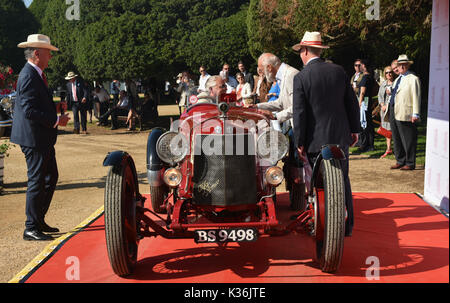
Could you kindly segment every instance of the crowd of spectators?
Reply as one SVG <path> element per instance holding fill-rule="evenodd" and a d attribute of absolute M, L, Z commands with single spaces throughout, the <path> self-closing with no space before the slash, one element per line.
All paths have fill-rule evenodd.
<path fill-rule="evenodd" d="M 394 153 L 398 163 L 392 169 L 410 170 L 415 168 L 415 153 L 417 142 L 417 123 L 420 117 L 420 85 L 420 80 L 408 69 L 412 63 L 406 55 L 402 55 L 382 70 L 380 75 L 375 73 L 369 61 L 365 59 L 355 59 L 353 67 L 355 72 L 350 78 L 350 82 L 360 106 L 360 118 L 361 130 L 357 144 L 361 153 L 375 150 L 374 142 L 375 134 L 378 133 L 386 138 L 386 149 L 380 158 L 384 158 Z M 83 129 L 82 133 L 87 133 L 85 125 L 87 120 L 86 114 L 90 115 L 89 123 L 92 123 L 92 116 L 98 119 L 97 125 L 109 125 L 108 117 L 111 117 L 111 128 L 115 129 L 119 127 L 116 116 L 127 116 L 126 123 L 129 130 L 133 131 L 136 117 L 140 114 L 145 116 L 145 120 L 155 121 L 158 116 L 156 97 L 148 90 L 144 90 L 144 97 L 140 98 L 138 94 L 139 89 L 134 81 L 125 81 L 123 90 L 120 81 L 114 80 L 110 83 L 109 92 L 101 85 L 96 85 L 86 102 L 82 111 L 75 107 L 74 113 L 80 113 L 81 117 L 75 119 L 75 133 L 79 133 L 80 119 Z M 257 68 L 257 76 L 249 72 L 243 62 L 239 61 L 235 68 L 237 74 L 232 74 L 229 63 L 224 63 L 218 76 L 222 79 L 226 94 L 236 93 L 237 104 L 245 106 L 253 105 L 277 100 L 280 94 L 279 82 L 267 80 L 265 71 Z M 209 93 L 206 87 L 206 83 L 211 76 L 208 72 L 206 66 L 202 65 L 199 69 L 200 76 L 196 79 L 190 72 L 184 71 L 178 74 L 174 88 L 167 82 L 166 93 L 172 90 L 176 93 L 176 100 L 181 114 L 188 105 L 190 96 L 194 94 Z M 400 86 L 400 78 L 409 79 Z M 73 109 L 73 97 L 68 96 L 72 104 L 69 108 Z M 74 82 L 68 81 L 68 95 L 70 95 L 69 84 Z M 401 87 L 402 93 L 395 95 Z M 401 102 L 395 102 L 397 97 Z M 406 91 L 410 91 L 406 97 Z M 403 113 L 409 110 L 413 112 Z M 275 116 L 278 112 L 272 112 Z M 413 101 L 402 101 L 406 99 Z M 136 108 L 138 104 L 139 113 Z"/>
<path fill-rule="evenodd" d="M 368 61 L 363 59 L 356 59 L 354 64 L 355 72 L 350 81 L 360 105 L 360 118 L 361 128 L 360 139 L 357 144 L 361 152 L 373 151 L 375 131 L 374 122 L 379 120 L 379 127 L 376 132 L 386 138 L 386 150 L 380 158 L 384 158 L 391 154 L 395 155 L 396 163 L 390 169 L 411 170 L 415 169 L 416 163 L 417 135 L 417 125 L 420 121 L 421 81 L 409 68 L 414 63 L 403 53 L 389 65 L 385 66 L 377 81 Z"/>

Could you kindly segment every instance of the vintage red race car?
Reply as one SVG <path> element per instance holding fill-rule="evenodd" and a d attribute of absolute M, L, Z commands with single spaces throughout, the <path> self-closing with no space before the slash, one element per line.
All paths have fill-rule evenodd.
<path fill-rule="evenodd" d="M 286 136 L 270 127 L 271 122 L 256 109 L 236 106 L 232 96 L 227 96 L 220 101 L 199 102 L 193 97 L 191 104 L 169 130 L 155 128 L 149 134 L 147 148 L 147 175 L 150 186 L 151 205 L 147 205 L 146 200 L 139 192 L 137 173 L 132 157 L 124 151 L 109 152 L 102 165 L 110 166 L 105 185 L 105 218 L 106 240 L 110 263 L 115 273 L 120 276 L 130 275 L 136 266 L 139 241 L 144 237 L 161 236 L 168 239 L 191 238 L 197 243 L 215 243 L 225 245 L 230 242 L 251 242 L 263 237 L 305 231 L 315 239 L 317 261 L 324 272 L 333 272 L 338 269 L 343 252 L 345 221 L 344 185 L 340 162 L 344 155 L 337 145 L 324 146 L 312 169 L 307 164 L 304 168 L 290 167 L 287 160 L 281 168 L 289 149 L 289 142 Z M 282 183 L 286 176 L 286 188 L 295 193 L 291 197 L 294 207 L 301 212 L 286 225 L 277 220 L 276 187 Z"/>

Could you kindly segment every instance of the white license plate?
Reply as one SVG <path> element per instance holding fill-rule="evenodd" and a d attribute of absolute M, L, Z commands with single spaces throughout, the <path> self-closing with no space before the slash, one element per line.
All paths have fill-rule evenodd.
<path fill-rule="evenodd" d="M 199 230 L 195 230 L 194 235 L 194 239 L 196 243 L 211 243 L 234 242 L 247 242 L 256 241 L 258 237 L 258 230 L 255 228 L 232 228 L 228 229 L 219 229 Z"/>

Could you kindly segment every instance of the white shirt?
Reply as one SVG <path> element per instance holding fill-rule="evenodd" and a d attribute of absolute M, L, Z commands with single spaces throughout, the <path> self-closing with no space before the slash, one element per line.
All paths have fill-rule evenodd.
<path fill-rule="evenodd" d="M 43 72 L 41 68 L 40 68 L 36 65 L 30 61 L 27 62 L 38 72 L 42 79 L 42 74 Z"/>
<path fill-rule="evenodd" d="M 97 93 L 94 89 L 94 93 L 98 98 L 100 102 L 105 102 L 109 100 L 110 99 L 110 95 L 109 94 L 106 90 L 105 88 L 100 88 L 99 92 Z"/>
<path fill-rule="evenodd" d="M 205 85 L 207 81 L 210 76 L 208 73 L 205 73 L 205 76 L 201 75 L 199 79 L 199 91 L 207 91 Z"/>
<path fill-rule="evenodd" d="M 280 67 L 279 68 L 275 77 L 277 82 L 280 87 L 281 87 L 281 83 L 283 76 L 284 72 L 286 69 L 286 65 L 285 63 L 281 63 Z"/>

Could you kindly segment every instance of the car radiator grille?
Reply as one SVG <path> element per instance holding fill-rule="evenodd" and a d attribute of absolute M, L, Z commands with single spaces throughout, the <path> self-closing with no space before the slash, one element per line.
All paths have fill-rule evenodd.
<path fill-rule="evenodd" d="M 193 177 L 194 187 L 193 198 L 195 204 L 205 205 L 226 206 L 256 203 L 256 182 L 255 145 L 252 134 L 235 134 L 217 135 L 213 134 L 211 135 L 197 135 L 195 139 L 194 172 Z"/>

